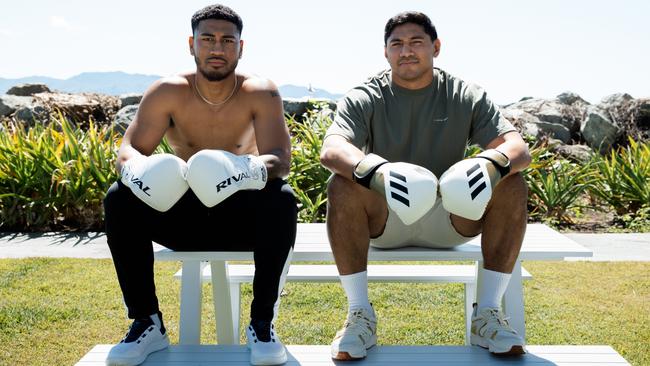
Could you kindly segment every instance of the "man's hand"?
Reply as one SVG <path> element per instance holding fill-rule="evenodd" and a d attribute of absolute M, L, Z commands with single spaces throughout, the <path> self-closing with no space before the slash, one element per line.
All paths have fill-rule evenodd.
<path fill-rule="evenodd" d="M 226 151 L 218 150 L 201 150 L 188 160 L 187 182 L 201 202 L 208 207 L 212 207 L 218 204 L 239 190 L 254 189 L 262 189 L 267 183 L 267 172 L 265 164 L 259 157 L 252 155 L 245 155 L 239 156 Z"/>
<path fill-rule="evenodd" d="M 489 149 L 479 154 L 475 157 L 463 160 L 453 165 L 440 177 L 440 192 L 443 205 L 448 212 L 475 221 L 480 219 L 483 215 L 497 183 L 510 172 L 510 161 L 506 155 L 495 149 Z"/>
<path fill-rule="evenodd" d="M 132 157 L 123 163 L 121 171 L 121 181 L 141 200 L 151 207 L 161 212 L 169 210 L 185 193 L 189 187 L 185 179 L 185 174 L 187 169 L 187 165 L 182 159 L 170 154 L 159 154 L 148 156 L 139 154 Z"/>
<path fill-rule="evenodd" d="M 354 170 L 354 181 L 377 192 L 385 198 L 388 205 L 406 225 L 410 225 L 421 218 L 434 206 L 437 194 L 438 181 L 434 174 L 425 168 L 412 164 L 403 162 L 391 163 L 375 154 L 369 154 L 357 164 Z"/>

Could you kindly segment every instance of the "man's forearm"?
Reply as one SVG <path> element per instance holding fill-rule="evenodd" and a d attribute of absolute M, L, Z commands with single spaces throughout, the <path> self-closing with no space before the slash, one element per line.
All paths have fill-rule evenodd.
<path fill-rule="evenodd" d="M 355 165 L 364 158 L 365 154 L 360 150 L 350 143 L 335 136 L 326 139 L 324 143 L 320 158 L 321 164 L 334 173 L 352 180 L 352 175 Z"/>
<path fill-rule="evenodd" d="M 269 180 L 277 178 L 285 178 L 289 175 L 290 169 L 290 157 L 285 154 L 277 153 L 271 153 L 267 154 L 261 155 L 258 157 L 265 163 Z"/>

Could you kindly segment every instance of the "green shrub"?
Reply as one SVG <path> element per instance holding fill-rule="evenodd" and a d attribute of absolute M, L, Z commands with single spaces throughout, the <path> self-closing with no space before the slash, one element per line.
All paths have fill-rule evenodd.
<path fill-rule="evenodd" d="M 119 136 L 106 126 L 99 127 L 90 120 L 89 127 L 85 132 L 74 127 L 60 114 L 58 120 L 47 126 L 37 125 L 28 130 L 22 125 L 4 124 L 0 139 L 0 229 L 5 230 L 22 230 L 35 231 L 66 228 L 74 228 L 78 230 L 100 230 L 102 221 L 102 199 L 108 186 L 117 178 L 114 166 L 115 160 L 115 150 L 119 143 Z"/>
<path fill-rule="evenodd" d="M 47 126 L 38 125 L 28 129 L 20 125 L 5 123 L 0 125 L 0 231 L 81 230 L 101 230 L 103 226 L 102 199 L 107 189 L 118 177 L 114 167 L 120 136 L 109 127 L 96 125 L 90 121 L 87 131 L 74 127 L 60 115 L 55 122 Z M 531 220 L 560 224 L 572 223 L 571 213 L 589 201 L 591 209 L 601 209 L 600 205 L 612 206 L 617 213 L 618 224 L 633 230 L 647 231 L 650 226 L 650 145 L 630 139 L 629 146 L 619 149 L 604 157 L 597 156 L 589 163 L 583 166 L 564 160 L 550 151 L 544 143 L 531 146 L 532 163 L 523 173 L 529 188 L 528 208 Z M 326 212 L 326 184 L 331 173 L 320 165 L 319 157 L 324 135 L 332 120 L 323 106 L 318 106 L 301 117 L 301 122 L 287 115 L 287 122 L 291 135 L 292 152 L 291 171 L 288 181 L 294 190 L 300 205 L 299 222 L 324 222 Z M 173 152 L 164 139 L 155 153 Z M 467 157 L 480 151 L 472 145 L 466 152 Z"/>
<path fill-rule="evenodd" d="M 287 123 L 291 132 L 292 157 L 291 170 L 288 180 L 298 199 L 300 208 L 298 216 L 299 222 L 325 222 L 327 181 L 331 173 L 320 164 L 319 158 L 323 140 L 326 131 L 332 121 L 329 114 L 322 112 L 322 106 L 309 111 L 302 122 L 298 122 L 292 117 L 287 117 Z"/>
<path fill-rule="evenodd" d="M 542 221 L 554 224 L 562 224 L 573 223 L 569 214 L 572 209 L 581 207 L 579 198 L 593 185 L 594 175 L 590 164 L 582 166 L 561 158 L 551 153 L 546 144 L 543 143 L 530 148 L 531 164 L 522 172 L 529 188 L 528 203 L 528 210 L 530 218 L 536 221 Z"/>
<path fill-rule="evenodd" d="M 633 215 L 645 206 L 650 205 L 650 145 L 646 142 L 637 142 L 629 137 L 629 145 L 611 151 L 607 156 L 596 155 L 593 162 L 597 176 L 595 183 L 590 191 L 594 195 L 611 206 L 619 216 L 626 215 Z"/>

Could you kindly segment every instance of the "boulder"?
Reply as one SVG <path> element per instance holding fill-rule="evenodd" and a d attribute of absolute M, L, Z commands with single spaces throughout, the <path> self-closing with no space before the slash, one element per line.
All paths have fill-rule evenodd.
<path fill-rule="evenodd" d="M 502 115 L 512 123 L 517 128 L 519 132 L 525 135 L 530 135 L 539 140 L 544 137 L 549 137 L 557 139 L 565 143 L 569 142 L 571 139 L 571 131 L 561 124 L 542 121 L 536 116 L 523 110 L 510 107 L 501 110 Z"/>
<path fill-rule="evenodd" d="M 31 127 L 38 123 L 46 123 L 49 119 L 49 111 L 44 106 L 37 104 L 30 104 L 17 110 L 16 111 L 13 116 L 17 121 L 21 121 L 26 127 Z"/>
<path fill-rule="evenodd" d="M 113 126 L 114 130 L 122 134 L 124 133 L 130 124 L 133 120 L 138 109 L 139 104 L 133 104 L 122 108 L 117 112 L 113 121 Z"/>
<path fill-rule="evenodd" d="M 43 84 L 39 84 L 35 83 L 36 84 L 20 84 L 13 87 L 8 90 L 6 94 L 10 95 L 21 96 L 32 96 L 36 94 L 41 93 L 47 92 L 47 93 L 51 92 L 47 85 Z"/>
<path fill-rule="evenodd" d="M 42 105 L 52 113 L 58 113 L 58 110 L 71 121 L 84 128 L 91 119 L 97 123 L 102 124 L 110 122 L 118 109 L 119 101 L 118 97 L 100 94 L 88 93 L 77 94 L 59 93 L 40 93 L 34 96 L 36 103 Z"/>
<path fill-rule="evenodd" d="M 124 108 L 124 107 L 132 105 L 139 104 L 143 96 L 142 94 L 132 93 L 128 94 L 123 94 L 119 96 L 120 102 L 120 108 Z"/>
<path fill-rule="evenodd" d="M 609 151 L 616 140 L 620 137 L 623 132 L 622 129 L 609 118 L 606 111 L 598 107 L 592 106 L 587 108 L 585 120 L 581 124 L 581 128 L 580 130 L 584 139 L 590 147 L 603 153 Z"/>
<path fill-rule="evenodd" d="M 630 95 L 626 93 L 616 93 L 602 98 L 598 105 L 602 108 L 607 109 L 613 107 L 617 107 L 625 104 L 631 102 L 634 98 Z"/>
<path fill-rule="evenodd" d="M 566 158 L 575 162 L 582 163 L 586 163 L 590 161 L 594 154 L 594 152 L 589 146 L 577 144 L 574 145 L 560 144 L 559 145 L 555 145 L 550 148 L 551 151 L 557 153 Z"/>
<path fill-rule="evenodd" d="M 521 100 L 508 106 L 505 110 L 517 110 L 525 112 L 530 115 L 534 116 L 537 120 L 526 122 L 531 123 L 538 124 L 538 121 L 544 123 L 537 126 L 537 129 L 551 133 L 560 130 L 554 125 L 560 125 L 565 127 L 569 132 L 569 138 L 578 134 L 582 117 L 587 103 L 583 100 L 577 94 L 566 92 L 551 100 L 537 98 Z M 515 114 L 519 112 L 513 112 L 510 114 Z M 557 138 L 562 138 L 558 135 Z"/>
<path fill-rule="evenodd" d="M 293 116 L 296 120 L 301 121 L 305 118 L 303 116 L 316 105 L 321 104 L 326 104 L 324 110 L 328 110 L 332 112 L 336 110 L 336 102 L 328 99 L 288 98 L 283 98 L 283 103 L 284 111 L 286 115 Z"/>
<path fill-rule="evenodd" d="M 34 98 L 27 96 L 4 95 L 0 95 L 0 117 L 4 117 L 9 116 L 17 110 L 28 106 L 32 104 Z"/>
<path fill-rule="evenodd" d="M 562 103 L 568 105 L 572 105 L 577 103 L 580 104 L 585 105 L 589 105 L 589 103 L 583 99 L 577 94 L 569 91 L 559 94 L 556 98 L 557 100 Z"/>
<path fill-rule="evenodd" d="M 650 98 L 638 99 L 638 105 L 636 111 L 636 121 L 637 127 L 641 130 L 646 132 L 650 132 Z"/>

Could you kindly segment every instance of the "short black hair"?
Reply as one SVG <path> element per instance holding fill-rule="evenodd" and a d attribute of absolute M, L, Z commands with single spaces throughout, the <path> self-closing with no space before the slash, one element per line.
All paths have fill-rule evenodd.
<path fill-rule="evenodd" d="M 192 35 L 195 31 L 200 21 L 209 19 L 224 20 L 235 24 L 240 35 L 243 28 L 243 23 L 241 17 L 232 9 L 224 5 L 218 4 L 210 5 L 203 8 L 194 13 L 191 19 Z"/>
<path fill-rule="evenodd" d="M 407 11 L 398 14 L 389 19 L 385 27 L 384 42 L 387 46 L 387 41 L 395 27 L 408 23 L 413 23 L 422 26 L 424 30 L 430 37 L 432 42 L 438 38 L 436 30 L 429 17 L 421 12 L 411 11 Z"/>

